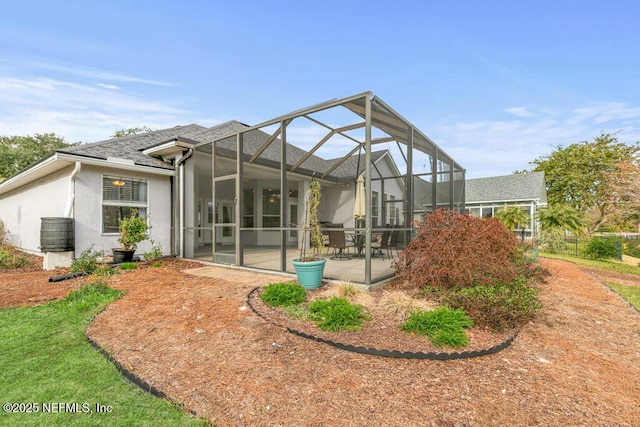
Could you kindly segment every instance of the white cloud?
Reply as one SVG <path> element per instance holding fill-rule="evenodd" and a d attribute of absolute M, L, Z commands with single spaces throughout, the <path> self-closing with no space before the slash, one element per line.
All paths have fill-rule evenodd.
<path fill-rule="evenodd" d="M 124 74 L 86 68 L 76 65 L 65 65 L 41 62 L 33 62 L 27 65 L 40 70 L 53 71 L 83 77 L 100 80 L 143 84 L 148 85 L 169 87 L 174 86 L 172 83 L 126 75 Z"/>
<path fill-rule="evenodd" d="M 632 106 L 622 103 L 599 103 L 563 111 L 553 108 L 543 108 L 535 109 L 535 116 L 528 116 L 521 114 L 512 120 L 491 121 L 487 120 L 464 122 L 443 121 L 430 129 L 425 130 L 443 149 L 467 169 L 468 177 L 480 177 L 510 174 L 513 170 L 530 168 L 529 162 L 541 156 L 547 155 L 558 145 L 564 146 L 580 141 L 591 140 L 602 132 L 612 132 L 622 131 L 617 135 L 621 142 L 633 142 L 640 139 L 640 107 Z M 517 107 L 519 112 L 533 110 L 526 107 Z"/>
<path fill-rule="evenodd" d="M 96 86 L 107 89 L 114 90 L 119 90 L 120 88 L 119 86 L 115 85 L 100 83 L 96 83 Z"/>
<path fill-rule="evenodd" d="M 112 85 L 100 84 L 84 85 L 67 81 L 44 78 L 27 79 L 0 77 L 0 97 L 3 101 L 0 105 L 0 132 L 4 135 L 20 135 L 49 132 L 54 132 L 72 142 L 79 141 L 88 142 L 108 138 L 116 129 L 140 126 L 144 125 L 154 129 L 190 123 L 194 121 L 194 112 L 171 106 L 169 102 L 159 102 L 142 97 L 113 90 Z"/>
<path fill-rule="evenodd" d="M 528 108 L 524 107 L 510 107 L 512 108 L 508 108 L 504 109 L 504 111 L 515 116 L 525 118 L 533 116 L 535 113 L 531 112 Z"/>

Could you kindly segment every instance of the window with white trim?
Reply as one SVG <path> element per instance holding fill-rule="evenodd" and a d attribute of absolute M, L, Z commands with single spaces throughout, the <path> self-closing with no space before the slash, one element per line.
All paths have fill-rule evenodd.
<path fill-rule="evenodd" d="M 137 210 L 138 216 L 147 217 L 148 199 L 148 185 L 147 180 L 108 176 L 103 176 L 102 181 L 102 233 L 118 233 L 119 220 L 123 218 L 131 216 L 133 210 Z"/>

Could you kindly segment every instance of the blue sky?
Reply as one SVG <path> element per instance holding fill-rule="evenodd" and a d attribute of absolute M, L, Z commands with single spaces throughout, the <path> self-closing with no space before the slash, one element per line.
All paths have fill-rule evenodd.
<path fill-rule="evenodd" d="M 429 136 L 466 168 L 469 178 L 507 174 L 529 167 L 528 162 L 558 146 L 591 139 L 601 132 L 617 132 L 621 142 L 640 140 L 640 30 L 637 25 L 640 3 L 629 1 L 385 1 L 172 1 L 21 1 L 0 5 L 0 136 L 55 132 L 70 141 L 91 142 L 108 138 L 116 129 L 147 126 L 155 129 L 191 123 L 211 126 L 234 118 L 251 125 L 318 102 L 371 90 Z"/>

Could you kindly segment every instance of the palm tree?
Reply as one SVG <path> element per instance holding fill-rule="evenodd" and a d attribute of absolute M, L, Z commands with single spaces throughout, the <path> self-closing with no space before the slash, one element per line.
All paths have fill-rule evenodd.
<path fill-rule="evenodd" d="M 584 214 L 571 206 L 560 204 L 554 204 L 542 209 L 538 210 L 538 216 L 542 229 L 548 229 L 555 228 L 566 229 L 576 234 L 581 234 L 584 232 L 585 222 L 585 218 Z"/>
<path fill-rule="evenodd" d="M 496 213 L 496 217 L 500 219 L 504 223 L 507 228 L 511 229 L 524 228 L 529 222 L 529 217 L 520 207 L 513 205 L 515 206 L 507 206 L 499 208 Z"/>

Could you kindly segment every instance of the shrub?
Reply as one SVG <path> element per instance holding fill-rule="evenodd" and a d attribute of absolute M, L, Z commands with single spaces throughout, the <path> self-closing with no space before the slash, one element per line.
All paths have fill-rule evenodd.
<path fill-rule="evenodd" d="M 603 260 L 616 258 L 617 259 L 621 259 L 621 244 L 620 239 L 613 237 L 602 238 L 598 237 L 593 237 L 588 240 L 587 244 L 583 252 L 585 256 L 592 259 Z"/>
<path fill-rule="evenodd" d="M 565 238 L 564 231 L 557 227 L 551 227 L 553 228 L 548 228 L 542 231 L 540 239 L 540 245 L 543 251 L 554 254 L 559 253 L 564 253 L 567 249 L 567 244 Z"/>
<path fill-rule="evenodd" d="M 267 285 L 262 291 L 261 298 L 267 305 L 274 306 L 289 306 L 299 304 L 305 300 L 306 294 L 306 290 L 298 284 L 294 282 L 288 282 L 284 283 L 276 283 Z"/>
<path fill-rule="evenodd" d="M 626 239 L 624 242 L 623 247 L 623 253 L 626 255 L 638 258 L 640 258 L 640 239 L 636 239 L 634 240 L 630 239 Z"/>
<path fill-rule="evenodd" d="M 122 250 L 136 250 L 137 244 L 149 238 L 148 232 L 149 226 L 146 219 L 138 215 L 138 210 L 133 208 L 129 217 L 122 218 L 119 222 L 119 230 L 120 236 L 118 240 L 122 245 Z"/>
<path fill-rule="evenodd" d="M 465 314 L 463 310 L 452 310 L 443 306 L 431 311 L 415 311 L 400 327 L 403 331 L 412 332 L 421 335 L 427 335 L 432 343 L 439 347 L 445 345 L 456 348 L 464 346 L 468 344 L 468 338 L 464 329 L 473 326 L 473 322 L 470 317 Z"/>
<path fill-rule="evenodd" d="M 92 245 L 83 251 L 78 258 L 74 259 L 71 265 L 70 270 L 72 272 L 91 272 L 97 269 L 98 265 L 97 258 L 104 256 L 103 252 L 94 250 L 94 245 Z"/>
<path fill-rule="evenodd" d="M 518 251 L 518 239 L 496 218 L 477 218 L 466 214 L 462 215 L 450 210 L 440 209 L 427 216 L 424 222 L 419 221 L 414 224 L 418 234 L 401 253 L 398 260 L 395 264 L 397 280 L 405 286 L 420 289 L 427 285 L 445 288 L 464 287 L 501 282 L 513 281 L 518 274 L 517 259 L 523 255 Z"/>
<path fill-rule="evenodd" d="M 150 240 L 152 245 L 152 246 L 149 252 L 144 253 L 144 260 L 154 260 L 162 257 L 163 256 L 163 252 L 161 244 L 156 245 L 155 241 L 152 239 Z"/>
<path fill-rule="evenodd" d="M 7 270 L 15 269 L 23 267 L 29 264 L 29 259 L 24 255 L 19 253 L 15 253 L 12 247 L 4 245 L 6 246 L 0 246 L 0 269 Z"/>
<path fill-rule="evenodd" d="M 5 225 L 3 221 L 1 219 L 0 222 L 0 245 L 1 245 L 5 242 L 8 230 L 7 230 Z"/>
<path fill-rule="evenodd" d="M 535 313 L 541 308 L 536 289 L 527 283 L 525 279 L 519 278 L 508 284 L 477 286 L 451 291 L 443 298 L 450 307 L 462 309 L 471 316 L 476 325 L 489 328 L 498 331 L 513 329 L 522 325 L 533 317 Z"/>
<path fill-rule="evenodd" d="M 355 331 L 361 329 L 363 321 L 370 318 L 364 311 L 362 307 L 358 305 L 351 304 L 344 298 L 334 297 L 330 299 L 318 299 L 311 302 L 308 307 L 309 310 L 312 314 L 317 326 L 326 331 L 340 331 L 344 330 Z"/>

